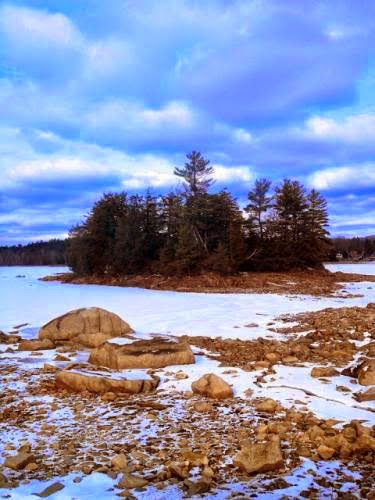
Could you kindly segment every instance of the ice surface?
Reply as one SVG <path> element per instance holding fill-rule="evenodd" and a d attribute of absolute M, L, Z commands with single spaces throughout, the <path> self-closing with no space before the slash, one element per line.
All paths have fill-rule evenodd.
<path fill-rule="evenodd" d="M 375 301 L 375 284 L 365 282 L 350 284 L 347 288 L 350 293 L 363 294 L 363 297 L 345 299 L 337 297 L 320 298 L 303 295 L 290 297 L 286 295 L 272 294 L 209 294 L 174 292 L 92 285 L 61 284 L 57 282 L 40 282 L 37 278 L 50 274 L 61 272 L 66 269 L 59 267 L 0 267 L 0 330 L 9 331 L 17 324 L 30 323 L 25 329 L 26 337 L 35 336 L 39 327 L 50 320 L 72 309 L 95 306 L 102 307 L 118 314 L 132 326 L 142 337 L 147 333 L 157 333 L 179 335 L 184 334 L 246 339 L 265 337 L 275 338 L 275 334 L 267 330 L 267 324 L 280 314 L 320 310 L 327 307 L 363 306 Z M 258 327 L 249 328 L 244 325 L 256 323 Z M 24 279 L 15 277 L 24 274 Z"/>
<path fill-rule="evenodd" d="M 371 275 L 375 275 L 375 261 L 368 263 L 359 263 L 351 264 L 345 263 L 329 264 L 324 265 L 329 271 L 334 272 L 340 272 L 358 274 Z"/>

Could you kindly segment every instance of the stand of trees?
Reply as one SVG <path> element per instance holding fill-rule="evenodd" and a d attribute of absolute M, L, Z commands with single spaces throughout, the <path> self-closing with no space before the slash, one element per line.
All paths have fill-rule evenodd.
<path fill-rule="evenodd" d="M 209 163 L 199 152 L 193 151 L 182 168 L 176 168 L 174 173 L 183 181 L 183 188 L 163 196 L 154 196 L 149 192 L 143 196 L 124 193 L 107 193 L 94 205 L 84 222 L 71 230 L 67 255 L 68 265 L 78 274 L 98 274 L 121 275 L 147 273 L 182 274 L 210 271 L 229 273 L 250 270 L 283 270 L 319 267 L 327 255 L 329 244 L 326 228 L 328 220 L 325 199 L 316 191 L 307 192 L 299 182 L 287 179 L 273 189 L 268 179 L 258 179 L 248 196 L 248 204 L 243 212 L 232 195 L 226 190 L 211 194 L 207 191 L 213 184 L 212 174 L 213 170 Z"/>
<path fill-rule="evenodd" d="M 330 253 L 330 260 L 348 259 L 350 260 L 375 259 L 375 234 L 374 236 L 346 238 L 342 237 L 337 237 L 332 239 L 332 250 Z"/>
<path fill-rule="evenodd" d="M 65 258 L 67 244 L 66 240 L 59 240 L 55 239 L 47 242 L 38 242 L 25 245 L 9 246 L 0 246 L 0 266 L 6 266 L 33 265 L 62 265 L 66 264 L 66 256 Z"/>

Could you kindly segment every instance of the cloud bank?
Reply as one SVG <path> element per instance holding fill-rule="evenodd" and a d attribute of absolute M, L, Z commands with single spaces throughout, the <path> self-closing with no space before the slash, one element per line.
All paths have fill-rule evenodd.
<path fill-rule="evenodd" d="M 293 177 L 322 191 L 328 198 L 332 232 L 336 234 L 374 234 L 375 104 L 372 89 L 375 76 L 375 68 L 372 48 L 375 44 L 375 3 L 352 0 L 281 2 L 274 0 L 209 0 L 202 2 L 183 0 L 119 0 L 76 2 L 45 0 L 7 1 L 0 5 L 0 229 L 2 243 L 9 243 L 65 235 L 103 191 L 116 190 L 141 191 L 149 187 L 157 194 L 176 186 L 172 168 L 183 163 L 185 153 L 193 149 L 201 150 L 214 163 L 217 188 L 227 186 L 243 201 L 256 176 L 269 176 L 275 184 L 285 177 Z"/>

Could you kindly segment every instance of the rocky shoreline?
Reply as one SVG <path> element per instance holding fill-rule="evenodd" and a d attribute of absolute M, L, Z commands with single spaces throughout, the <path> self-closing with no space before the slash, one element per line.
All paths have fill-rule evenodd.
<path fill-rule="evenodd" d="M 40 281 L 57 281 L 62 283 L 81 284 L 90 284 L 126 287 L 137 287 L 154 290 L 209 293 L 251 293 L 306 294 L 316 296 L 341 296 L 346 298 L 350 296 L 344 290 L 344 283 L 375 282 L 375 276 L 339 272 L 333 273 L 326 270 L 311 270 L 307 271 L 280 273 L 241 273 L 237 275 L 227 276 L 211 273 L 188 276 L 175 276 L 145 275 L 114 277 L 106 276 L 79 276 L 72 273 L 60 273 L 43 277 Z"/>
<path fill-rule="evenodd" d="M 203 337 L 161 338 L 151 334 L 149 339 L 140 339 L 121 318 L 96 308 L 74 311 L 50 322 L 41 329 L 37 340 L 22 340 L 22 327 L 0 337 L 2 373 L 0 401 L 0 425 L 3 463 L 0 467 L 0 487 L 8 491 L 34 481 L 55 480 L 40 493 L 45 498 L 64 488 L 64 478 L 73 476 L 75 485 L 97 475 L 111 479 L 113 497 L 137 498 L 147 491 L 168 495 L 171 487 L 184 496 L 222 494 L 222 498 L 240 498 L 273 492 L 282 497 L 302 485 L 295 496 L 314 498 L 334 490 L 340 498 L 371 498 L 374 479 L 375 433 L 373 425 L 374 370 L 375 303 L 364 308 L 354 307 L 283 316 L 284 327 L 274 328 L 275 339 L 240 340 Z M 316 415 L 312 409 L 319 401 L 338 409 L 334 417 L 324 418 Z M 309 389 L 296 377 L 292 388 L 279 371 L 289 370 L 305 374 Z M 106 345 L 114 351 L 106 368 L 91 354 L 107 351 Z M 191 346 L 194 353 L 176 361 L 181 352 L 173 346 Z M 351 409 L 351 418 L 340 412 L 341 405 Z M 297 480 L 303 469 L 304 482 Z M 116 356 L 121 356 L 121 369 Z"/>

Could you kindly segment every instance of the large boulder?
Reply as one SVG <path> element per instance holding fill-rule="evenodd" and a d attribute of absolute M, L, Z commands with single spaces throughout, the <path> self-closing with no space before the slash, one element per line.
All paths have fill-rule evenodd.
<path fill-rule="evenodd" d="M 89 362 L 99 366 L 103 366 L 118 370 L 122 369 L 139 368 L 161 368 L 172 365 L 190 364 L 195 363 L 194 355 L 189 344 L 178 339 L 164 338 L 156 338 L 151 340 L 142 340 L 123 345 L 119 345 L 114 342 L 106 342 L 97 348 L 92 350 L 90 355 Z"/>
<path fill-rule="evenodd" d="M 233 397 L 233 390 L 231 386 L 225 381 L 220 377 L 214 374 L 210 373 L 203 376 L 199 379 L 192 383 L 192 389 L 194 393 L 212 398 L 219 399 L 223 399 Z"/>
<path fill-rule="evenodd" d="M 283 458 L 280 447 L 279 441 L 276 440 L 265 443 L 257 443 L 244 445 L 239 452 L 233 459 L 233 464 L 248 474 L 259 473 L 278 470 L 283 464 Z"/>
<path fill-rule="evenodd" d="M 65 343 L 67 342 L 80 345 L 91 348 L 97 347 L 110 338 L 122 336 L 133 332 L 130 326 L 117 315 L 101 308 L 93 307 L 74 310 L 54 319 L 42 327 L 39 332 L 39 340 L 48 339 L 56 343 Z"/>
<path fill-rule="evenodd" d="M 106 374 L 100 373 L 93 371 L 92 372 L 88 366 L 87 370 L 63 370 L 58 372 L 55 377 L 55 381 L 57 386 L 61 387 L 73 392 L 81 392 L 86 391 L 94 393 L 103 394 L 110 392 L 116 394 L 130 394 L 149 393 L 156 389 L 160 381 L 158 377 L 145 376 L 140 378 L 128 379 L 117 376 L 110 373 Z"/>

